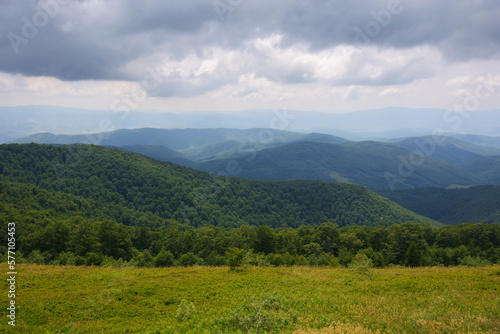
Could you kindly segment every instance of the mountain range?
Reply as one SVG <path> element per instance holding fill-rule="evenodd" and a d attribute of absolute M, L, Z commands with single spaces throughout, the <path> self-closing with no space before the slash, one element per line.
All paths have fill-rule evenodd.
<path fill-rule="evenodd" d="M 0 107 L 0 144 L 43 132 L 48 132 L 56 134 L 75 134 L 108 132 L 120 129 L 128 129 L 152 127 L 159 128 L 232 128 L 237 129 L 260 128 L 268 128 L 306 133 L 316 132 L 330 134 L 353 140 L 374 140 L 433 135 L 436 131 L 465 141 L 474 140 L 481 140 L 480 136 L 500 136 L 500 110 L 493 110 L 458 113 L 442 109 L 415 109 L 395 107 L 335 114 L 282 109 L 268 110 L 216 111 L 173 113 L 143 110 L 126 111 L 94 110 L 49 106 L 32 106 Z M 490 144 L 500 149 L 500 141 L 497 137 Z M 462 136 L 473 136 L 468 139 Z M 480 134 L 477 139 L 472 137 Z"/>
<path fill-rule="evenodd" d="M 146 128 L 80 135 L 58 135 L 43 133 L 20 139 L 16 143 L 65 144 L 93 144 L 115 147 L 211 173 L 263 180 L 290 180 L 305 179 L 353 183 L 365 186 L 373 190 L 418 188 L 423 187 L 447 187 L 457 185 L 465 186 L 500 183 L 499 166 L 500 149 L 490 145 L 478 145 L 478 136 L 472 137 L 476 143 L 445 136 L 435 137 L 429 136 L 388 140 L 383 142 L 371 141 L 358 142 L 327 134 L 313 133 L 308 134 L 272 129 L 167 129 Z M 494 143 L 496 137 L 481 136 L 483 142 Z"/>
<path fill-rule="evenodd" d="M 265 225 L 273 227 L 293 227 L 331 222 L 340 226 L 357 225 L 391 225 L 408 221 L 427 222 L 434 226 L 440 226 L 438 222 L 418 215 L 361 186 L 349 184 L 315 181 L 258 181 L 216 176 L 181 166 L 152 159 L 139 154 L 112 148 L 86 145 L 64 146 L 29 144 L 0 144 L 0 219 L 7 221 L 35 220 L 83 217 L 94 220 L 111 219 L 121 224 L 164 228 L 171 225 L 182 227 L 209 225 L 227 227 L 235 227 L 243 225 Z"/>

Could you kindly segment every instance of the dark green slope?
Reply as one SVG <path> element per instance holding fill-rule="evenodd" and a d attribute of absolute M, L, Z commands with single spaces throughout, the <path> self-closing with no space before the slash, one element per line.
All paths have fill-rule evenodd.
<path fill-rule="evenodd" d="M 154 214 L 158 221 L 172 220 L 194 226 L 205 224 L 224 226 L 239 226 L 243 224 L 278 226 L 296 226 L 322 223 L 328 221 L 342 225 L 389 225 L 406 221 L 425 221 L 429 219 L 417 215 L 358 185 L 327 183 L 316 181 L 272 182 L 254 181 L 232 178 L 220 178 L 184 167 L 154 160 L 141 155 L 116 149 L 94 146 L 56 146 L 32 144 L 22 145 L 0 145 L 0 181 L 25 184 L 45 189 L 52 193 L 69 194 L 96 203 L 126 208 L 129 212 L 145 219 L 142 214 Z"/>
<path fill-rule="evenodd" d="M 474 174 L 479 179 L 481 183 L 486 184 L 500 184 L 500 156 L 490 156 L 481 158 L 463 168 L 469 172 Z"/>
<path fill-rule="evenodd" d="M 409 161 L 410 152 L 392 145 L 375 142 L 353 142 L 342 144 L 336 144 L 305 142 L 299 142 L 277 148 L 265 150 L 258 152 L 253 159 L 243 158 L 235 159 L 239 167 L 236 171 L 237 176 L 250 179 L 277 180 L 312 179 L 316 180 L 348 182 L 358 184 L 374 189 L 381 189 L 390 187 L 384 174 L 388 172 L 397 177 L 401 175 L 399 171 L 402 165 L 402 159 Z M 428 186 L 447 186 L 455 184 L 473 184 L 477 181 L 472 174 L 448 163 L 427 158 L 419 165 L 413 165 L 414 171 L 405 175 L 401 178 L 403 182 L 395 184 L 399 189 Z M 210 172 L 217 172 L 224 169 L 230 160 L 218 160 L 204 163 L 197 166 L 199 169 Z M 407 173 L 407 168 L 402 170 Z"/>
<path fill-rule="evenodd" d="M 81 196 L 77 196 L 67 193 L 49 190 L 29 184 L 0 181 L 0 214 L 6 216 L 8 221 L 24 221 L 27 215 L 32 220 L 42 220 L 46 218 L 53 220 L 65 220 L 69 218 L 79 219 L 79 217 L 94 221 L 112 220 L 124 225 L 135 226 L 162 227 L 168 225 L 178 225 L 175 221 L 162 218 L 151 212 L 142 212 L 124 206 L 111 203 L 105 203 L 89 198 L 85 198 Z"/>
<path fill-rule="evenodd" d="M 132 145 L 130 146 L 122 146 L 118 148 L 128 151 L 137 153 L 162 161 L 166 161 L 185 166 L 190 167 L 196 165 L 196 162 L 186 157 L 182 154 L 163 146 L 159 145 Z"/>
<path fill-rule="evenodd" d="M 455 138 L 449 137 L 440 138 L 440 141 L 435 140 L 430 135 L 425 137 L 417 137 L 391 141 L 393 145 L 412 151 L 419 151 L 427 154 L 434 159 L 447 162 L 457 166 L 462 166 L 473 162 L 484 156 L 496 155 L 500 154 L 500 151 L 497 149 L 480 146 L 463 141 Z"/>
<path fill-rule="evenodd" d="M 456 225 L 462 223 L 477 223 L 481 222 L 490 223 L 500 223 L 500 186 L 478 186 L 465 189 L 456 189 L 424 188 L 380 193 L 399 204 L 413 211 L 447 224 Z"/>

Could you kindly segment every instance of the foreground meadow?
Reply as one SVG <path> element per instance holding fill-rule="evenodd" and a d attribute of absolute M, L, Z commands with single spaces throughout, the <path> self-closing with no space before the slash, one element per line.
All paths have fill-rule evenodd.
<path fill-rule="evenodd" d="M 18 265 L 16 300 L 17 324 L 15 328 L 7 325 L 6 311 L 8 286 L 5 279 L 0 286 L 2 290 L 2 320 L 0 332 L 45 333 L 261 333 L 265 332 L 302 334 L 309 333 L 498 333 L 500 329 L 500 266 L 476 267 L 437 267 L 374 269 L 371 277 L 343 268 L 291 267 L 255 267 L 240 271 L 231 271 L 226 267 L 187 267 L 147 269 L 29 265 Z M 3 263 L 0 267 L 5 274 L 8 270 Z"/>

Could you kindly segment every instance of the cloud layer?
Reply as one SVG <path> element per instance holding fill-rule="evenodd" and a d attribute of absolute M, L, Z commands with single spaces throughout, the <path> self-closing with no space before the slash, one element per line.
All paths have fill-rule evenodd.
<path fill-rule="evenodd" d="M 85 80 L 92 81 L 142 82 L 152 68 L 159 78 L 155 89 L 144 89 L 150 97 L 190 98 L 226 89 L 234 97 L 250 97 L 261 94 L 263 87 L 302 87 L 314 90 L 319 85 L 326 87 L 344 87 L 339 96 L 356 101 L 363 94 L 358 87 L 382 87 L 381 96 L 396 95 L 402 90 L 392 86 L 406 85 L 437 76 L 448 67 L 500 61 L 500 2 L 493 0 L 374 0 L 366 1 L 330 0 L 176 0 L 172 1 L 150 0 L 145 1 L 119 0 L 51 0 L 29 1 L 0 0 L 0 71 L 6 74 L 30 77 L 47 77 L 69 82 Z M 465 76 L 482 73 L 461 73 Z"/>

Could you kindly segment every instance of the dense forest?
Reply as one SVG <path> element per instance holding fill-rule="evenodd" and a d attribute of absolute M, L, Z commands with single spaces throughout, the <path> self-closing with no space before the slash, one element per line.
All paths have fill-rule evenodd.
<path fill-rule="evenodd" d="M 295 228 L 282 228 L 274 229 L 264 225 L 258 227 L 246 225 L 235 228 L 226 228 L 214 226 L 190 227 L 171 226 L 165 229 L 133 226 L 126 226 L 111 220 L 91 221 L 79 216 L 68 219 L 50 219 L 44 216 L 51 213 L 40 211 L 15 216 L 23 222 L 16 225 L 19 246 L 16 260 L 40 264 L 73 265 L 144 266 L 180 266 L 203 265 L 217 266 L 226 265 L 235 254 L 241 254 L 243 262 L 249 265 L 267 266 L 293 265 L 346 266 L 359 254 L 365 255 L 377 268 L 392 265 L 415 266 L 442 265 L 481 265 L 491 263 L 500 263 L 500 224 L 463 224 L 456 226 L 447 226 L 437 229 L 417 223 L 407 223 L 373 227 L 361 226 L 341 227 L 331 223 Z M 0 218 L 3 232 L 7 230 L 8 217 L 1 213 Z M 1 253 L 6 254 L 6 246 L 0 246 Z"/>
<path fill-rule="evenodd" d="M 378 193 L 412 211 L 443 223 L 455 225 L 462 222 L 477 223 L 483 222 L 488 224 L 493 223 L 500 223 L 500 186 L 496 185 L 484 185 L 472 187 L 462 187 L 450 189 L 431 187 L 420 188 L 390 192 L 391 191 L 382 191 Z"/>
<path fill-rule="evenodd" d="M 0 145 L 0 212 L 1 234 L 6 237 L 8 222 L 16 222 L 17 260 L 47 264 L 163 266 L 184 265 L 224 265 L 237 253 L 248 265 L 348 265 L 356 254 L 363 254 L 377 266 L 400 265 L 412 266 L 498 263 L 500 256 L 500 225 L 466 224 L 436 228 L 440 224 L 417 215 L 360 186 L 312 181 L 254 181 L 216 176 L 116 149 L 90 146 L 29 145 Z M 1 253 L 5 254 L 6 246 L 0 246 Z"/>
<path fill-rule="evenodd" d="M 228 227 L 236 227 L 242 225 L 266 225 L 272 227 L 294 227 L 317 224 L 328 221 L 344 226 L 353 225 L 390 225 L 407 221 L 428 222 L 437 227 L 439 223 L 418 215 L 358 185 L 310 181 L 259 181 L 219 176 L 156 160 L 138 154 L 105 147 L 80 145 L 72 146 L 55 146 L 31 144 L 23 145 L 0 145 L 0 181 L 26 184 L 61 194 L 73 195 L 99 205 L 103 204 L 128 208 L 110 218 L 126 225 L 146 225 L 154 227 L 160 222 L 170 221 L 197 227 L 205 224 Z M 135 220 L 142 214 L 153 214 L 157 217 L 152 220 Z M 25 201 L 30 206 L 31 201 Z"/>

